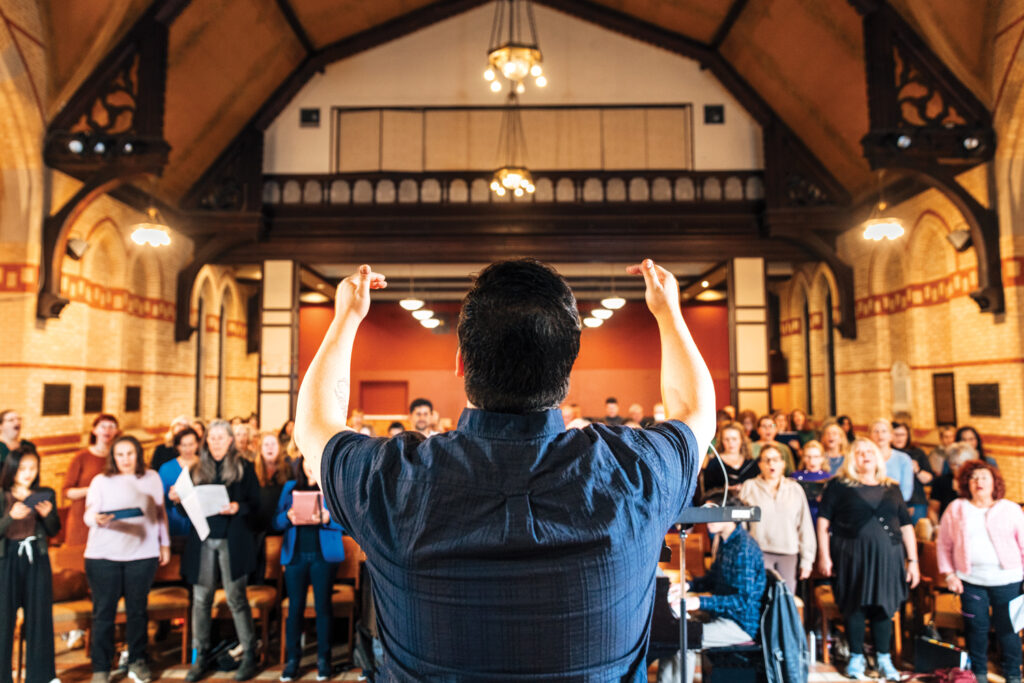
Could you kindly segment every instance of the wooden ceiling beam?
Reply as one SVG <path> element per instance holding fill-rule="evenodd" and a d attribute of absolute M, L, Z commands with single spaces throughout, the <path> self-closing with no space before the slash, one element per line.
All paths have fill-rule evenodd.
<path fill-rule="evenodd" d="M 717 51 L 728 37 L 729 33 L 747 5 L 749 0 L 735 0 L 730 6 L 725 17 L 717 29 L 709 44 L 712 49 Z"/>
<path fill-rule="evenodd" d="M 300 41 L 307 54 L 316 53 L 316 49 L 290 3 L 289 0 L 276 0 L 277 6 L 287 22 L 296 38 Z"/>

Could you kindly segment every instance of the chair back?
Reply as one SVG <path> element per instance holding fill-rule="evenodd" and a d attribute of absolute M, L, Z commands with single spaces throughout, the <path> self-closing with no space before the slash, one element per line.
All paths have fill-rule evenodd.
<path fill-rule="evenodd" d="M 936 543 L 933 541 L 918 541 L 918 546 L 919 568 L 923 579 L 928 579 L 936 587 L 944 587 L 945 583 L 938 568 Z"/>
<path fill-rule="evenodd" d="M 50 554 L 51 566 L 54 573 L 63 570 L 71 570 L 85 573 L 85 562 L 84 553 L 86 546 L 83 544 L 72 545 L 66 544 L 58 546 L 50 547 Z"/>
<path fill-rule="evenodd" d="M 158 565 L 154 579 L 154 585 L 173 583 L 182 583 L 181 570 L 181 555 L 176 553 L 171 553 L 168 564 L 163 566 Z"/>
<path fill-rule="evenodd" d="M 344 560 L 339 564 L 337 578 L 351 580 L 354 582 L 355 588 L 359 589 L 360 569 L 360 564 L 366 560 L 365 554 L 355 540 L 346 534 L 343 538 L 343 544 L 345 556 Z"/>
<path fill-rule="evenodd" d="M 268 535 L 265 539 L 265 578 L 269 580 L 278 581 L 283 577 L 283 568 L 280 560 L 283 542 L 283 536 L 273 535 L 275 536 Z"/>

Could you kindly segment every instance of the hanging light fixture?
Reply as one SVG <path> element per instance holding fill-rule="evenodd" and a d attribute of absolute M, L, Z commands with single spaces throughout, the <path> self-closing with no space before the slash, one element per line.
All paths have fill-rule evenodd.
<path fill-rule="evenodd" d="M 424 300 L 419 299 L 414 296 L 414 278 L 410 275 L 409 286 L 409 295 L 399 301 L 399 305 L 405 310 L 410 311 L 416 311 L 422 308 L 425 304 Z"/>
<path fill-rule="evenodd" d="M 542 55 L 539 45 L 531 0 L 496 0 L 488 53 L 488 67 L 484 73 L 485 80 L 489 81 L 492 92 L 500 92 L 503 88 L 498 78 L 499 74 L 509 81 L 511 91 L 521 93 L 525 91 L 524 80 L 528 77 L 533 77 L 538 88 L 546 86 L 547 80 L 543 74 Z"/>
<path fill-rule="evenodd" d="M 428 318 L 420 321 L 420 324 L 424 327 L 428 329 L 433 329 L 441 325 L 441 321 L 437 318 Z"/>
<path fill-rule="evenodd" d="M 422 308 L 418 310 L 412 311 L 412 315 L 416 320 L 421 321 L 432 318 L 434 316 L 434 312 L 431 310 Z"/>
<path fill-rule="evenodd" d="M 135 243 L 140 245 L 147 244 L 154 247 L 165 246 L 171 243 L 169 232 L 170 229 L 160 217 L 156 208 L 151 205 L 147 210 L 148 221 L 137 224 L 133 226 L 134 229 L 131 234 L 131 238 Z"/>
<path fill-rule="evenodd" d="M 587 317 L 583 319 L 584 325 L 590 328 L 596 328 L 601 326 L 605 321 L 601 319 L 596 317 Z"/>
<path fill-rule="evenodd" d="M 888 205 L 883 201 L 879 201 L 873 210 L 870 218 L 864 222 L 864 228 L 863 237 L 868 240 L 879 241 L 883 239 L 894 240 L 902 236 L 906 232 L 902 223 L 898 218 L 882 216 Z"/>
<path fill-rule="evenodd" d="M 884 212 L 889 208 L 884 196 L 883 170 L 878 173 L 879 194 L 877 203 L 872 209 L 870 216 L 864 223 L 863 237 L 868 240 L 879 241 L 883 239 L 894 240 L 902 236 L 905 232 L 903 224 L 898 218 L 885 216 Z"/>
<path fill-rule="evenodd" d="M 497 196 L 504 197 L 509 191 L 516 197 L 521 197 L 528 193 L 533 193 L 535 188 L 531 174 L 525 164 L 525 140 L 517 95 L 514 91 L 509 93 L 506 107 L 503 113 L 498 143 L 498 155 L 501 165 L 494 173 L 490 187 Z"/>
<path fill-rule="evenodd" d="M 591 316 L 602 320 L 606 320 L 612 317 L 614 311 L 604 308 L 597 308 L 591 311 Z"/>

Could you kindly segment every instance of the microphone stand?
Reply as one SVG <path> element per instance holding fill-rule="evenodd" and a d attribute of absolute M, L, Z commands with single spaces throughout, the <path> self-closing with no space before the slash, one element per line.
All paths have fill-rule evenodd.
<path fill-rule="evenodd" d="M 686 541 L 689 527 L 697 523 L 732 522 L 759 522 L 761 517 L 760 507 L 734 506 L 726 507 L 704 506 L 702 507 L 685 509 L 676 523 L 679 532 L 680 544 L 680 558 L 679 562 L 681 583 L 679 640 L 681 668 L 680 675 L 681 683 L 691 683 L 686 680 L 688 669 L 687 629 L 686 590 Z"/>

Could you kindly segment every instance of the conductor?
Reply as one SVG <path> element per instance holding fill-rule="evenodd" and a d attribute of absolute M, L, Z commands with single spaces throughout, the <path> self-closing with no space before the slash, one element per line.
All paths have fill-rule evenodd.
<path fill-rule="evenodd" d="M 683 319 L 674 275 L 648 259 L 626 271 L 645 278 L 647 306 L 657 321 L 661 344 L 661 389 L 668 420 L 644 430 L 595 424 L 567 431 L 558 407 L 568 393 L 570 372 L 579 350 L 581 327 L 574 294 L 557 271 L 535 260 L 500 261 L 482 270 L 464 301 L 459 318 L 455 370 L 464 380 L 468 402 L 455 431 L 429 437 L 407 431 L 390 438 L 372 438 L 347 429 L 352 348 L 360 323 L 369 311 L 372 290 L 386 287 L 385 277 L 365 265 L 338 285 L 334 318 L 299 390 L 294 438 L 311 462 L 332 514 L 365 550 L 385 659 L 379 672 L 382 681 L 644 681 L 658 558 L 665 533 L 693 497 L 699 464 L 715 431 L 715 404 L 712 380 Z"/>

